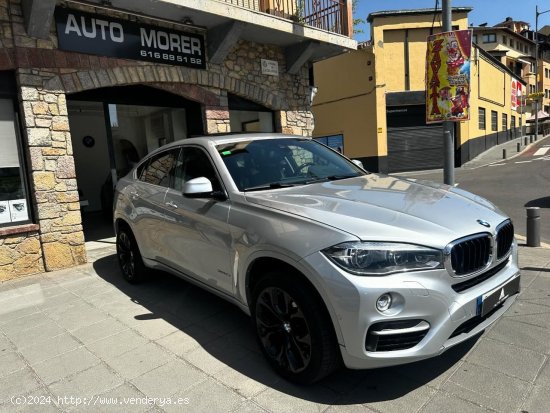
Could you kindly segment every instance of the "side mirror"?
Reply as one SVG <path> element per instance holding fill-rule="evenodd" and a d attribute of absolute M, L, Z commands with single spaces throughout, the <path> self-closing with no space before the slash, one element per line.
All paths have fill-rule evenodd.
<path fill-rule="evenodd" d="M 361 161 L 356 159 L 353 159 L 350 161 L 362 169 L 364 169 L 364 167 Z"/>
<path fill-rule="evenodd" d="M 183 189 L 183 196 L 190 198 L 211 198 L 219 200 L 223 200 L 227 199 L 226 195 L 221 191 L 213 191 L 212 185 L 209 179 L 205 177 L 198 177 L 185 182 Z"/>

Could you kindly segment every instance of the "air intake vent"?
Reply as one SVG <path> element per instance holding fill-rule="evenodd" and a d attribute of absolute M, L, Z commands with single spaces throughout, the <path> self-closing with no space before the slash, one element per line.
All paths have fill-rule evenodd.
<path fill-rule="evenodd" d="M 506 221 L 497 228 L 497 260 L 501 260 L 503 258 L 507 256 L 511 249 L 513 241 L 514 235 L 514 229 L 513 225 L 511 221 Z"/>
<path fill-rule="evenodd" d="M 456 275 L 464 275 L 473 273 L 486 267 L 489 262 L 491 254 L 491 237 L 487 234 L 480 234 L 460 240 L 452 246 L 451 253 L 451 262 L 452 268 Z"/>
<path fill-rule="evenodd" d="M 425 320 L 409 320 L 389 322 L 383 322 L 374 324 L 370 327 L 366 337 L 365 347 L 367 351 L 373 352 L 402 350 L 411 348 L 417 345 L 425 337 L 429 330 L 430 326 Z"/>

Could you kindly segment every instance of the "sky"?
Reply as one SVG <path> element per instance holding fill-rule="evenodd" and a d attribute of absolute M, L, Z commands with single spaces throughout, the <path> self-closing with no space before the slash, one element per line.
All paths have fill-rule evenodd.
<path fill-rule="evenodd" d="M 515 20 L 525 21 L 531 24 L 533 31 L 535 27 L 535 21 L 536 7 L 538 4 L 539 12 L 550 10 L 550 0 L 449 0 L 452 7 L 465 6 L 474 8 L 469 14 L 469 23 L 476 25 L 488 22 L 488 26 L 493 26 L 503 21 L 508 17 L 512 17 Z M 366 20 L 369 13 L 378 11 L 393 10 L 428 8 L 434 8 L 436 0 L 357 0 L 357 8 L 353 18 L 362 18 L 366 22 L 358 27 L 363 29 L 364 33 L 355 35 L 355 39 L 359 41 L 370 40 L 370 27 Z M 546 25 L 550 25 L 550 11 L 539 16 L 539 29 Z M 441 8 L 442 0 L 439 0 L 439 8 Z"/>

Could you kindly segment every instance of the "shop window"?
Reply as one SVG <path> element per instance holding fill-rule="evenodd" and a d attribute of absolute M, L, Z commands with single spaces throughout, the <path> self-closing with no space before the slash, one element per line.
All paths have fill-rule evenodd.
<path fill-rule="evenodd" d="M 507 114 L 503 113 L 502 116 L 502 130 L 505 131 L 508 129 L 508 118 Z"/>
<path fill-rule="evenodd" d="M 495 111 L 491 111 L 491 130 L 494 131 L 498 131 L 498 113 Z"/>
<path fill-rule="evenodd" d="M 483 43 L 492 43 L 496 42 L 496 34 L 492 33 L 486 33 L 488 34 L 483 34 L 482 41 L 483 39 Z"/>
<path fill-rule="evenodd" d="M 340 135 L 333 135 L 321 137 L 319 137 L 313 138 L 316 140 L 322 143 L 339 152 L 339 153 L 343 153 L 344 147 L 344 139 L 342 134 L 338 134 Z"/>
<path fill-rule="evenodd" d="M 257 132 L 266 133 L 275 131 L 274 124 L 273 112 L 267 108 L 254 102 L 248 100 L 232 94 L 228 94 L 228 101 L 231 132 Z"/>
<path fill-rule="evenodd" d="M 28 195 L 26 190 L 24 168 L 21 155 L 21 145 L 13 102 L 11 99 L 0 99 L 0 209 L 0 226 L 18 225 L 24 223 L 28 223 L 30 219 Z"/>
<path fill-rule="evenodd" d="M 478 128 L 481 130 L 485 130 L 486 128 L 485 109 L 480 107 L 478 110 Z"/>

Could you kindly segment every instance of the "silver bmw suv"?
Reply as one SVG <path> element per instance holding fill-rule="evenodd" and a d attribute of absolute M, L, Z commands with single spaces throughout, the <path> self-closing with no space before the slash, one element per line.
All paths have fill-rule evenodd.
<path fill-rule="evenodd" d="M 407 363 L 437 355 L 485 329 L 508 309 L 519 293 L 519 273 L 513 227 L 509 218 L 488 201 L 457 188 L 369 173 L 339 153 L 309 138 L 275 135 L 235 135 L 192 138 L 169 144 L 148 155 L 116 186 L 114 220 L 117 237 L 117 254 L 123 276 L 131 283 L 140 281 L 151 269 L 167 270 L 224 298 L 251 315 L 261 350 L 275 370 L 287 379 L 308 384 L 326 376 L 342 363 L 350 369 L 366 369 Z"/>

